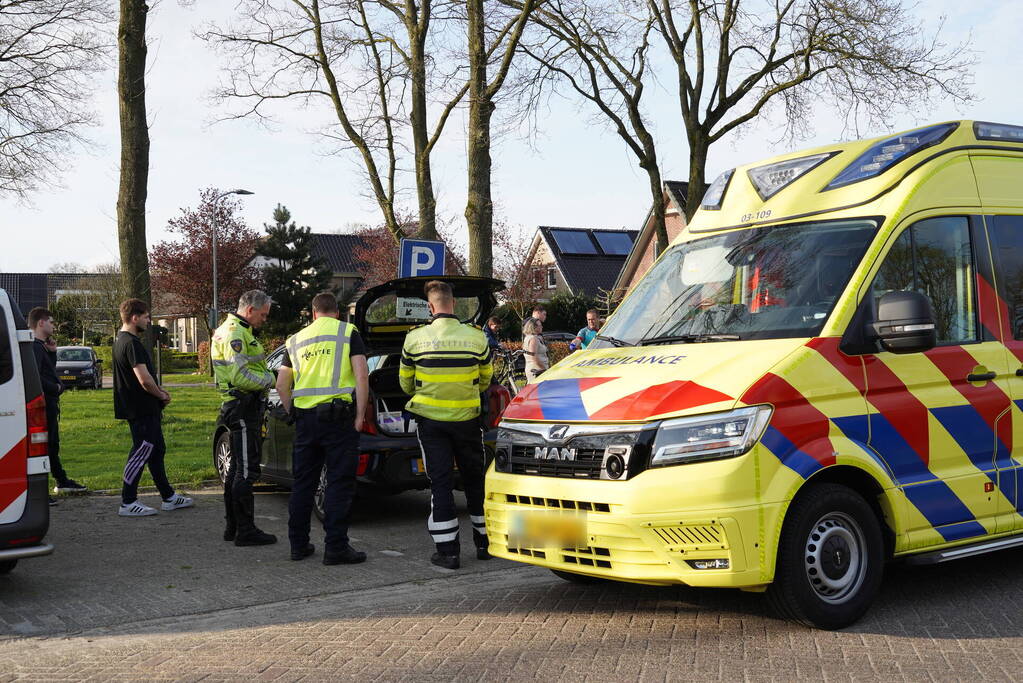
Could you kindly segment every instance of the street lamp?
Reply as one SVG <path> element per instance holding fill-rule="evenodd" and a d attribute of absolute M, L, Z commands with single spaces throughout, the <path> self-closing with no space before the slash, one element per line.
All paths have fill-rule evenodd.
<path fill-rule="evenodd" d="M 238 195 L 251 195 L 255 193 L 245 189 L 234 189 L 220 194 L 214 198 L 213 203 L 212 236 L 212 272 L 213 298 L 210 319 L 210 330 L 217 329 L 219 319 L 218 296 L 217 255 L 217 204 L 223 198 L 233 194 Z"/>

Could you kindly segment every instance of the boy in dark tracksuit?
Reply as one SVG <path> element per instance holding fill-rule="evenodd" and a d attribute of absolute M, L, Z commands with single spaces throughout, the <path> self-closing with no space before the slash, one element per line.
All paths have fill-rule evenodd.
<path fill-rule="evenodd" d="M 59 456 L 59 396 L 64 391 L 55 370 L 56 360 L 56 351 L 47 347 L 47 341 L 51 339 L 54 330 L 51 311 L 41 307 L 36 307 L 29 312 L 28 322 L 34 336 L 33 351 L 43 390 L 45 405 L 48 434 L 48 453 L 51 473 L 56 481 L 54 491 L 62 493 L 83 493 L 87 491 L 86 487 L 69 478 L 62 466 Z M 51 504 L 57 503 L 51 498 Z"/>

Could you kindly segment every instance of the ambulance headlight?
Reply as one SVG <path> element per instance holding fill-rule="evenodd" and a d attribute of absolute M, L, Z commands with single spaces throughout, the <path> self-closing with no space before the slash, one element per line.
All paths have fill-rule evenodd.
<path fill-rule="evenodd" d="M 693 416 L 664 421 L 659 426 L 654 442 L 651 466 L 677 465 L 698 461 L 733 457 L 745 453 L 760 439 L 771 417 L 772 407 L 764 405 L 742 408 L 727 412 Z"/>

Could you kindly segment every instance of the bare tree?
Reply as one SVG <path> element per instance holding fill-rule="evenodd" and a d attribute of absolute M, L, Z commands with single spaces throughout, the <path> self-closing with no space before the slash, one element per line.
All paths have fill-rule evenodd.
<path fill-rule="evenodd" d="M 495 99 L 504 85 L 527 22 L 536 5 L 535 0 L 525 0 L 508 19 L 501 16 L 502 4 L 495 2 L 486 7 L 484 0 L 465 0 L 468 57 L 470 69 L 469 80 L 469 102 L 467 136 L 467 159 L 468 193 L 465 214 L 468 225 L 470 269 L 472 275 L 490 277 L 493 272 L 493 202 L 491 192 L 492 166 L 491 143 L 491 122 L 496 106 Z M 487 13 L 498 26 L 489 41 L 486 26 Z M 488 79 L 488 65 L 495 54 L 500 58 L 492 79 Z"/>
<path fill-rule="evenodd" d="M 662 182 L 655 141 L 641 101 L 645 93 L 653 18 L 641 6 L 624 4 L 616 0 L 551 0 L 536 11 L 533 21 L 540 29 L 522 49 L 539 67 L 531 80 L 530 93 L 534 102 L 547 93 L 567 85 L 572 94 L 581 98 L 595 108 L 597 117 L 607 122 L 624 142 L 648 177 L 656 237 L 656 253 L 660 253 L 668 245 Z"/>
<path fill-rule="evenodd" d="M 117 217 L 121 265 L 125 293 L 151 304 L 151 285 L 147 250 L 145 209 L 147 196 L 150 142 L 146 117 L 145 82 L 147 49 L 146 42 L 146 21 L 149 8 L 144 0 L 120 0 L 120 19 L 118 31 L 118 91 L 121 147 L 119 188 L 117 202 Z"/>
<path fill-rule="evenodd" d="M 266 104 L 287 98 L 307 104 L 326 100 L 338 125 L 327 127 L 326 134 L 343 146 L 357 150 L 373 196 L 395 241 L 404 235 L 395 208 L 399 186 L 400 161 L 411 147 L 419 212 L 419 236 L 436 240 L 436 201 L 429 159 L 450 115 L 469 89 L 465 79 L 458 85 L 456 64 L 448 74 L 440 71 L 441 58 L 427 52 L 433 24 L 447 17 L 428 0 L 257 0 L 245 0 L 239 4 L 240 17 L 236 25 L 210 28 L 201 37 L 222 47 L 232 58 L 219 98 L 244 103 L 231 117 L 265 117 Z M 429 110 L 432 104 L 439 108 L 431 124 Z"/>
<path fill-rule="evenodd" d="M 109 45 L 103 30 L 112 18 L 103 0 L 0 0 L 0 193 L 23 197 L 58 178 L 67 167 L 67 155 L 74 144 L 84 142 L 84 130 L 95 121 L 89 103 L 93 90 L 91 76 L 106 67 Z"/>
<path fill-rule="evenodd" d="M 818 104 L 832 107 L 850 125 L 885 126 L 896 110 L 925 111 L 936 97 L 963 103 L 970 101 L 972 55 L 966 45 L 950 47 L 939 41 L 940 28 L 934 35 L 926 34 L 919 19 L 899 0 L 646 0 L 654 25 L 676 69 L 678 94 L 682 120 L 689 148 L 689 181 L 686 213 L 689 218 L 698 209 L 704 184 L 709 147 L 729 133 L 773 109 L 782 111 L 788 135 L 801 135 L 809 129 L 812 108 Z"/>

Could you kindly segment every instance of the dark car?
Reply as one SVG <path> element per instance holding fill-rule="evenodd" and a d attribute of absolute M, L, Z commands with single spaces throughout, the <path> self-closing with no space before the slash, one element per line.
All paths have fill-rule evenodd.
<path fill-rule="evenodd" d="M 62 384 L 68 388 L 87 388 L 98 389 L 102 388 L 102 359 L 98 358 L 94 350 L 87 346 L 62 346 L 57 349 L 56 371 Z"/>
<path fill-rule="evenodd" d="M 368 290 L 358 301 L 353 321 L 366 343 L 370 394 L 369 409 L 360 440 L 357 480 L 361 489 L 385 493 L 428 488 L 428 482 L 417 437 L 414 416 L 402 410 L 410 397 L 400 390 L 398 379 L 401 348 L 407 331 L 430 320 L 422 286 L 429 280 L 440 279 L 452 284 L 456 300 L 456 313 L 463 322 L 478 324 L 486 319 L 496 302 L 495 293 L 504 288 L 504 282 L 487 278 L 465 277 L 418 277 L 394 280 Z M 292 485 L 292 450 L 294 427 L 281 419 L 280 400 L 276 391 L 271 390 L 263 425 L 263 460 L 261 480 L 288 488 Z M 490 458 L 498 419 L 511 398 L 507 388 L 493 383 L 483 397 L 484 418 L 490 431 L 484 436 Z M 230 441 L 227 427 L 218 422 L 214 438 L 214 463 L 223 480 L 230 460 Z M 285 350 L 283 346 L 272 351 L 267 358 L 268 367 L 276 373 L 283 359 Z M 316 513 L 322 515 L 323 481 L 316 497 Z"/>
<path fill-rule="evenodd" d="M 569 343 L 576 337 L 576 333 L 557 331 L 545 332 L 542 333 L 543 340 L 548 343 L 553 342 L 562 342 Z"/>

